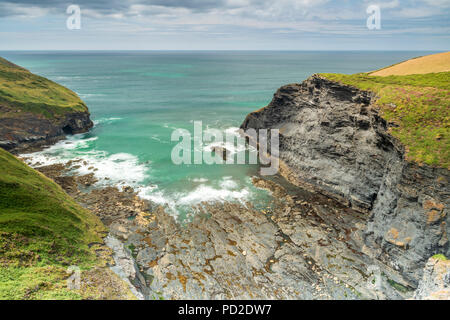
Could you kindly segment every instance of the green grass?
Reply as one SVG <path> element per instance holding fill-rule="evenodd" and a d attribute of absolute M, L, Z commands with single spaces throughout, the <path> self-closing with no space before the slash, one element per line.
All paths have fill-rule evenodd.
<path fill-rule="evenodd" d="M 5 267 L 0 268 L 0 300 L 7 300 L 29 299 L 38 300 L 78 300 L 82 299 L 82 295 L 78 292 L 74 290 L 68 290 L 65 285 L 68 275 L 63 267 L 50 266 L 45 267 Z"/>
<path fill-rule="evenodd" d="M 450 121 L 450 72 L 435 73 L 418 75 L 380 77 L 363 74 L 346 75 L 342 74 L 319 74 L 324 78 L 365 90 L 374 92 L 378 98 L 375 104 L 380 110 L 382 117 L 396 125 L 390 127 L 389 132 L 405 146 L 407 160 L 422 164 L 426 164 L 437 167 L 450 168 L 450 139 L 449 135 Z"/>
<path fill-rule="evenodd" d="M 50 119 L 57 117 L 69 112 L 83 112 L 88 110 L 83 101 L 72 91 L 52 81 L 34 74 L 25 69 L 15 65 L 0 57 L 0 106 L 2 110 L 0 113 L 0 117 L 9 116 L 19 117 L 25 112 L 29 112 L 41 115 Z"/>
<path fill-rule="evenodd" d="M 0 148 L 0 299 L 69 299 L 80 298 L 79 294 L 66 288 L 65 283 L 67 266 L 76 265 L 83 269 L 88 269 L 100 263 L 95 251 L 95 243 L 101 243 L 106 230 L 104 226 L 96 216 L 81 207 L 60 188 L 56 183 L 29 167 L 9 153 Z"/>
<path fill-rule="evenodd" d="M 447 261 L 447 259 L 445 255 L 441 254 L 437 254 L 435 255 L 431 258 L 437 259 L 443 261 Z"/>

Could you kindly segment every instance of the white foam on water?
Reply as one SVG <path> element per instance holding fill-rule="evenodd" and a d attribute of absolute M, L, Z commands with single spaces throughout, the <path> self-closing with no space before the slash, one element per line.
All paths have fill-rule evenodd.
<path fill-rule="evenodd" d="M 170 144 L 169 143 L 168 141 L 163 141 L 165 140 L 160 139 L 158 134 L 153 134 L 155 135 L 150 136 L 150 139 L 157 141 L 160 143 L 166 144 Z"/>
<path fill-rule="evenodd" d="M 120 153 L 104 156 L 100 153 L 93 157 L 91 156 L 82 157 L 84 163 L 81 167 L 77 169 L 78 173 L 83 175 L 93 172 L 95 177 L 101 180 L 99 183 L 108 185 L 112 184 L 116 184 L 124 186 L 128 185 L 133 187 L 137 186 L 147 178 L 147 167 L 144 165 L 139 163 L 139 159 L 134 155 L 126 153 Z M 89 169 L 92 167 L 98 170 Z"/>
<path fill-rule="evenodd" d="M 179 128 L 172 126 L 169 125 L 169 123 L 164 123 L 163 126 L 164 128 L 176 130 L 179 129 Z"/>
<path fill-rule="evenodd" d="M 84 138 L 83 134 L 68 137 L 66 140 L 62 140 L 49 147 L 48 147 L 41 151 L 32 153 L 22 154 L 21 153 L 21 157 L 26 157 L 31 159 L 26 162 L 32 166 L 36 166 L 36 163 L 39 162 L 39 165 L 49 165 L 59 163 L 63 163 L 68 161 L 74 158 L 74 152 L 79 149 L 89 148 L 90 143 L 96 141 L 99 137 Z"/>
<path fill-rule="evenodd" d="M 138 195 L 142 198 L 152 201 L 157 204 L 167 206 L 169 212 L 175 216 L 178 216 L 178 209 L 191 207 L 199 204 L 203 202 L 213 203 L 218 202 L 222 203 L 226 201 L 237 202 L 244 204 L 248 201 L 251 195 L 251 191 L 246 187 L 240 188 L 236 181 L 233 180 L 232 177 L 224 177 L 219 182 L 217 187 L 211 184 L 206 184 L 207 179 L 193 179 L 190 181 L 203 182 L 191 191 L 185 192 L 169 193 L 162 191 L 157 187 L 142 187 L 138 189 Z"/>
<path fill-rule="evenodd" d="M 81 76 L 55 76 L 53 77 L 52 78 L 52 79 L 64 81 L 65 80 L 76 80 L 83 79 L 83 77 Z M 77 91 L 76 93 L 78 94 Z"/>
<path fill-rule="evenodd" d="M 221 180 L 220 185 L 223 189 L 227 189 L 231 190 L 236 189 L 238 188 L 238 184 L 234 181 L 233 182 L 232 177 L 224 177 L 222 181 Z"/>
<path fill-rule="evenodd" d="M 93 97 L 101 97 L 106 95 L 103 94 L 91 94 L 87 93 L 85 94 L 81 93 L 77 93 L 79 97 L 83 99 Z"/>
<path fill-rule="evenodd" d="M 230 176 L 226 176 L 217 181 L 201 177 L 191 178 L 187 181 L 193 186 L 183 191 L 173 191 L 160 189 L 157 185 L 144 185 L 145 180 L 149 178 L 149 168 L 147 164 L 140 163 L 138 157 L 128 153 L 122 153 L 110 154 L 105 151 L 95 149 L 96 137 L 85 138 L 85 134 L 71 136 L 66 140 L 61 141 L 39 152 L 20 155 L 27 159 L 27 163 L 35 167 L 61 163 L 62 164 L 72 160 L 72 173 L 79 175 L 93 173 L 95 178 L 99 180 L 95 185 L 99 187 L 114 185 L 119 187 L 128 186 L 134 187 L 140 197 L 161 205 L 167 206 L 169 212 L 175 217 L 179 216 L 180 209 L 197 205 L 203 202 L 209 203 L 230 201 L 245 204 L 252 195 L 252 191 L 246 186 L 242 186 Z"/>
<path fill-rule="evenodd" d="M 177 204 L 182 205 L 193 205 L 198 204 L 202 202 L 214 202 L 237 201 L 243 203 L 244 201 L 250 194 L 249 190 L 245 188 L 240 190 L 230 190 L 226 188 L 219 189 L 212 186 L 201 185 L 194 189 L 193 191 L 182 197 L 177 201 Z"/>
<path fill-rule="evenodd" d="M 98 137 L 84 138 L 84 135 L 76 135 L 70 137 L 66 140 L 58 142 L 54 145 L 36 153 L 22 154 L 21 157 L 28 158 L 27 163 L 33 167 L 50 165 L 59 163 L 63 164 L 74 159 L 72 171 L 76 174 L 81 175 L 92 173 L 99 180 L 98 185 L 113 185 L 138 187 L 148 176 L 148 167 L 140 163 L 138 158 L 132 154 L 124 153 L 109 154 L 105 151 L 92 149 L 86 151 Z"/>
<path fill-rule="evenodd" d="M 245 143 L 241 145 L 236 143 L 237 140 L 236 137 L 240 137 L 239 132 L 239 128 L 235 127 L 231 127 L 224 130 L 223 131 L 223 142 L 214 142 L 206 144 L 205 145 L 203 150 L 206 151 L 211 152 L 213 149 L 213 147 L 222 147 L 226 149 L 229 153 L 231 155 L 233 155 L 240 152 L 246 151 L 247 147 L 246 147 Z M 226 141 L 227 137 L 227 135 L 233 137 L 233 141 Z"/>
<path fill-rule="evenodd" d="M 105 124 L 103 123 L 109 124 L 116 121 L 123 119 L 119 117 L 110 117 L 108 118 L 102 118 L 95 120 L 93 120 L 94 125 Z"/>
<path fill-rule="evenodd" d="M 229 134 L 237 136 L 239 136 L 239 130 L 241 130 L 237 127 L 231 127 L 226 129 L 225 130 L 225 134 Z"/>
<path fill-rule="evenodd" d="M 166 206 L 169 208 L 169 212 L 176 217 L 178 213 L 176 206 L 176 201 L 170 197 L 166 196 L 163 191 L 159 190 L 157 186 L 143 186 L 136 189 L 139 197 L 150 201 L 156 204 Z"/>

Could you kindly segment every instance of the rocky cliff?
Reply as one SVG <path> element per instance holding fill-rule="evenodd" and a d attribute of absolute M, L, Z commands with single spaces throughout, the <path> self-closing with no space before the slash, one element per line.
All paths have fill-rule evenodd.
<path fill-rule="evenodd" d="M 93 125 L 88 112 L 69 113 L 57 119 L 50 119 L 31 113 L 24 113 L 19 117 L 8 117 L 9 112 L 4 112 L 4 107 L 0 105 L 0 112 L 3 116 L 0 120 L 0 146 L 6 150 L 15 152 L 33 147 L 38 147 L 51 144 L 66 137 L 66 134 L 74 134 L 87 132 Z"/>
<path fill-rule="evenodd" d="M 405 159 L 406 147 L 390 134 L 389 128 L 396 125 L 385 120 L 374 105 L 379 97 L 374 93 L 332 81 L 317 74 L 300 84 L 290 84 L 279 89 L 268 106 L 248 115 L 240 128 L 245 130 L 251 128 L 257 129 L 268 128 L 280 130 L 280 173 L 293 184 L 327 195 L 356 210 L 366 214 L 367 220 L 364 235 L 366 253 L 400 272 L 409 286 L 415 288 L 421 278 L 423 267 L 430 256 L 439 253 L 450 255 L 450 248 L 448 240 L 449 226 L 448 208 L 450 203 L 449 173 L 447 169 L 421 165 Z"/>
<path fill-rule="evenodd" d="M 74 92 L 47 79 L 36 75 L 0 57 L 0 147 L 10 151 L 18 151 L 29 148 L 50 144 L 65 137 L 66 134 L 74 134 L 88 131 L 93 125 L 87 107 Z"/>

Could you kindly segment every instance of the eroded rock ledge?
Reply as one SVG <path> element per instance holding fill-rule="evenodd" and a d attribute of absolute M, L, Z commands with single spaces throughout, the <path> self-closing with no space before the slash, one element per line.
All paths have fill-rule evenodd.
<path fill-rule="evenodd" d="M 3 114 L 0 118 L 0 146 L 6 150 L 14 153 L 21 152 L 25 150 L 30 150 L 55 143 L 59 140 L 64 139 L 67 134 L 76 134 L 86 132 L 93 127 L 93 123 L 90 119 L 90 115 L 88 111 L 82 112 L 72 112 L 53 118 L 48 118 L 42 115 L 31 113 L 21 113 L 20 116 L 15 115 L 16 111 L 15 109 L 0 105 L 0 114 Z"/>
<path fill-rule="evenodd" d="M 276 92 L 272 101 L 268 106 L 248 115 L 242 125 L 242 129 L 276 128 L 280 130 L 280 173 L 293 184 L 325 194 L 356 210 L 367 214 L 369 218 L 364 234 L 366 250 L 370 255 L 384 262 L 400 272 L 412 287 L 416 287 L 427 259 L 437 253 L 450 254 L 450 248 L 448 239 L 449 227 L 448 207 L 450 203 L 449 176 L 448 169 L 417 165 L 406 160 L 404 147 L 388 133 L 389 125 L 372 105 L 377 98 L 370 92 L 333 82 L 319 76 L 314 75 L 302 83 L 283 86 Z"/>

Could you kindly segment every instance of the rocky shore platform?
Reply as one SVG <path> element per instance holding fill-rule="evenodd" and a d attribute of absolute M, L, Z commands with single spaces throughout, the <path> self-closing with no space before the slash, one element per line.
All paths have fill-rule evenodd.
<path fill-rule="evenodd" d="M 100 217 L 109 230 L 105 242 L 113 252 L 111 267 L 123 279 L 129 283 L 138 298 L 144 299 L 398 299 L 413 298 L 414 291 L 397 271 L 375 259 L 364 245 L 363 232 L 367 223 L 365 215 L 346 207 L 333 199 L 301 189 L 278 177 L 268 180 L 253 176 L 253 182 L 257 187 L 270 190 L 274 199 L 265 209 L 256 209 L 250 202 L 245 205 L 234 203 L 204 203 L 192 208 L 194 219 L 186 224 L 181 224 L 161 206 L 139 198 L 133 188 L 97 187 L 94 174 L 80 176 L 72 175 L 72 169 L 81 159 L 65 163 L 35 168 L 55 181 L 79 203 Z M 421 293 L 430 291 L 426 285 L 422 285 Z"/>

